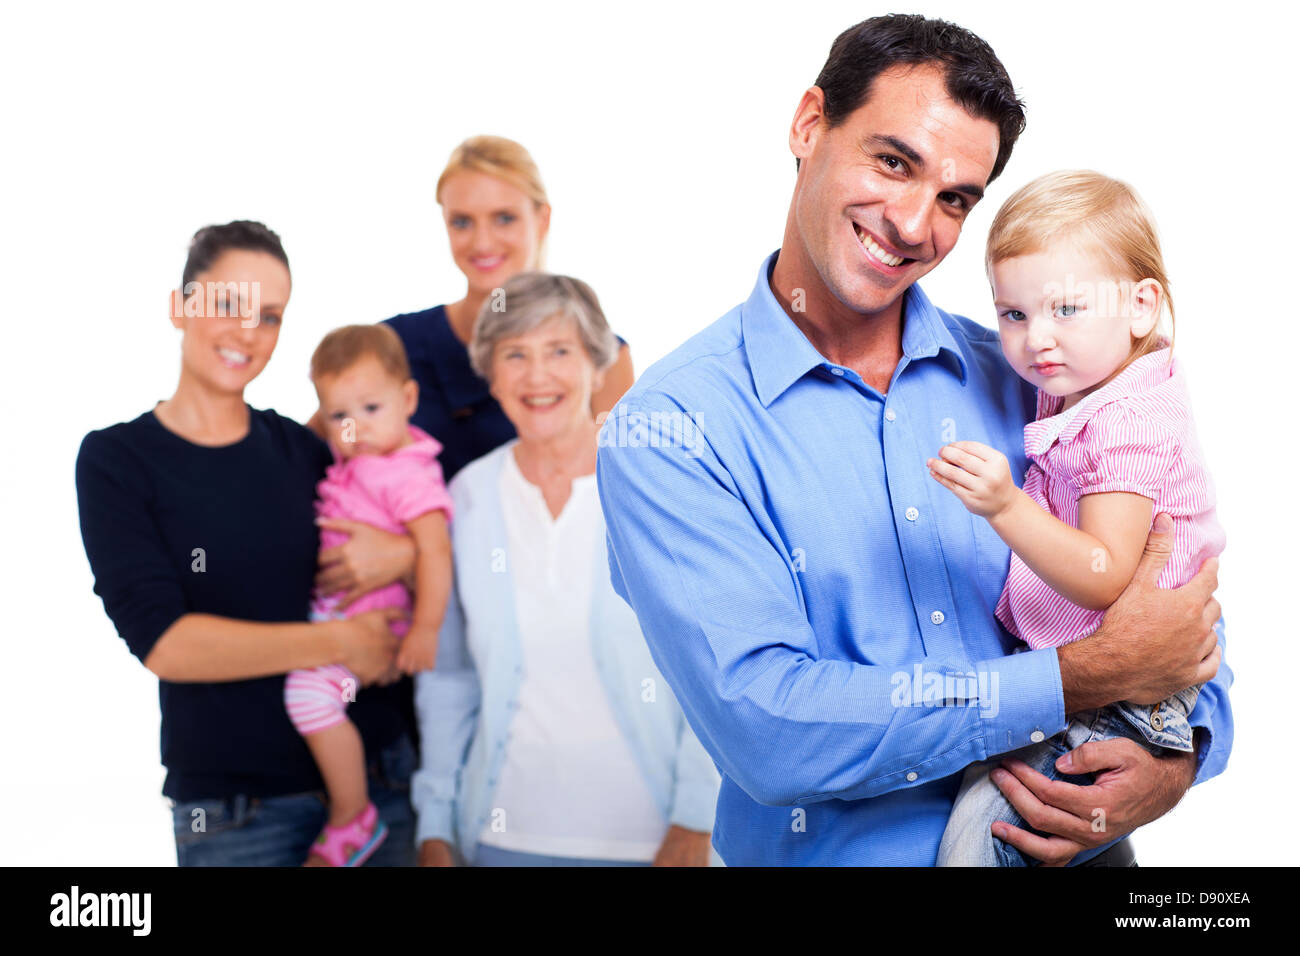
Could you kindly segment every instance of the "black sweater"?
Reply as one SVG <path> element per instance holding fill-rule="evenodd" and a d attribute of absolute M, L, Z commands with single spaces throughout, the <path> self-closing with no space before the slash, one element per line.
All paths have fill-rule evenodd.
<path fill-rule="evenodd" d="M 182 614 L 202 613 L 262 623 L 306 621 L 320 540 L 313 509 L 315 487 L 331 459 L 326 445 L 305 427 L 272 411 L 250 409 L 250 433 L 235 444 L 218 447 L 197 446 L 165 428 L 152 413 L 86 435 L 77 458 L 76 480 L 84 545 L 105 611 L 132 652 L 143 662 L 158 639 Z M 234 795 L 267 796 L 321 789 L 321 779 L 305 743 L 289 722 L 282 699 L 282 676 L 217 683 L 159 682 L 162 762 L 168 771 L 162 793 L 181 802 Z M 371 755 L 406 731 L 412 733 L 411 684 L 408 678 L 387 688 L 365 688 L 348 710 Z"/>

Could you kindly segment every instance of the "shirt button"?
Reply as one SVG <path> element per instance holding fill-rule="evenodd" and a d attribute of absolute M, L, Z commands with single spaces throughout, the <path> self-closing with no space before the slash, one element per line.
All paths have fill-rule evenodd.
<path fill-rule="evenodd" d="M 891 408 L 886 408 L 884 414 L 885 419 L 890 422 L 895 421 L 897 416 L 895 411 Z"/>
<path fill-rule="evenodd" d="M 1036 730 L 1030 734 L 1030 741 L 1034 743 L 1041 743 L 1045 738 L 1044 733 L 1038 730 Z"/>
<path fill-rule="evenodd" d="M 832 373 L 837 376 L 844 376 L 844 370 L 840 368 L 836 367 L 831 369 Z"/>
<path fill-rule="evenodd" d="M 942 611 L 935 610 L 930 616 L 932 623 L 939 625 L 945 620 L 945 616 Z"/>
<path fill-rule="evenodd" d="M 906 509 L 905 514 L 906 519 L 910 521 L 916 521 L 919 515 L 919 511 L 914 507 L 910 507 Z"/>
<path fill-rule="evenodd" d="M 905 779 L 909 782 L 915 782 L 918 778 L 918 773 L 914 772 L 908 772 Z"/>

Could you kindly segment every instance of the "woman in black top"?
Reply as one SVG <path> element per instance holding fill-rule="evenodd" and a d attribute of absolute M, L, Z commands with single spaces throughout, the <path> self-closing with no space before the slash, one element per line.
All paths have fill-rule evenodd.
<path fill-rule="evenodd" d="M 305 427 L 272 411 L 248 407 L 242 394 L 272 355 L 291 287 L 287 258 L 276 235 L 258 222 L 236 222 L 202 229 L 194 237 L 180 290 L 172 294 L 172 324 L 183 332 L 181 372 L 175 394 L 134 420 L 89 433 L 82 442 L 76 472 L 82 534 L 98 594 L 126 645 L 159 679 L 164 794 L 172 800 L 178 860 L 181 865 L 299 865 L 326 818 L 321 779 L 306 747 L 286 716 L 282 695 L 283 675 L 291 669 L 343 663 L 367 683 L 391 685 L 398 677 L 393 660 L 397 642 L 386 625 L 392 611 L 321 623 L 307 623 L 319 542 L 313 507 L 316 486 L 331 458 L 326 445 Z M 370 862 L 381 865 L 413 861 L 413 832 L 407 785 L 415 758 L 409 700 L 398 685 L 364 690 L 350 712 L 363 735 L 371 768 L 371 795 L 393 834 Z M 362 591 L 388 581 L 368 580 Z M 409 564 L 386 579 L 402 577 Z"/>

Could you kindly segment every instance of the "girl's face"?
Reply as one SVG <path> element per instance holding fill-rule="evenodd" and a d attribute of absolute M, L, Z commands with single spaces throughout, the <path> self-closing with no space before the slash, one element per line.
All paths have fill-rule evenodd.
<path fill-rule="evenodd" d="M 516 186 L 490 175 L 475 171 L 461 170 L 448 177 L 443 183 L 441 202 L 452 254 L 458 268 L 465 274 L 471 293 L 486 295 L 516 274 L 537 268 L 540 247 L 549 226 L 550 206 L 539 206 Z"/>
<path fill-rule="evenodd" d="M 219 255 L 208 270 L 196 276 L 189 288 L 172 292 L 171 320 L 174 327 L 182 330 L 182 371 L 214 391 L 239 394 L 262 371 L 274 351 L 291 288 L 289 270 L 273 255 L 260 251 L 230 249 Z"/>
<path fill-rule="evenodd" d="M 338 374 L 320 376 L 315 382 L 320 404 L 321 417 L 326 427 L 328 439 L 344 459 L 359 455 L 384 455 L 407 443 L 409 438 L 408 422 L 417 405 L 418 387 L 413 380 L 402 381 L 392 376 L 374 356 L 366 354 Z"/>
<path fill-rule="evenodd" d="M 603 385 L 604 373 L 596 369 L 580 338 L 576 321 L 555 315 L 523 335 L 504 339 L 496 343 L 491 362 L 490 390 L 518 432 L 521 441 L 542 441 L 553 440 L 592 423 L 591 394 Z"/>
<path fill-rule="evenodd" d="M 1135 281 L 1118 277 L 1116 267 L 1102 256 L 1060 241 L 1041 252 L 1004 260 L 992 266 L 991 275 L 1003 355 L 1020 376 L 1049 394 L 1064 397 L 1066 409 L 1119 374 L 1128 363 L 1133 345 L 1150 331 L 1159 317 L 1160 287 L 1153 279 Z"/>

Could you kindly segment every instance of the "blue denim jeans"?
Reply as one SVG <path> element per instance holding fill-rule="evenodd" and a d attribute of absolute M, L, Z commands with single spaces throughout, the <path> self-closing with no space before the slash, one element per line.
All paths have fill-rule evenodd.
<path fill-rule="evenodd" d="M 303 793 L 261 798 L 242 795 L 172 804 L 174 832 L 179 866 L 300 866 L 306 861 L 309 848 L 328 820 L 327 799 L 323 790 Z M 410 804 L 409 783 L 417 758 L 412 741 L 405 735 L 369 759 L 369 793 L 389 831 L 386 839 L 365 866 L 415 866 L 414 815 Z"/>
<path fill-rule="evenodd" d="M 1047 777 L 1081 785 L 1092 784 L 1092 775 L 1065 775 L 1055 769 L 1055 762 L 1060 756 L 1092 740 L 1129 738 L 1158 754 L 1161 749 L 1192 751 L 1192 729 L 1185 718 L 1195 701 L 1198 688 L 1191 688 L 1151 708 L 1123 703 L 1073 715 L 1063 732 L 1038 744 L 968 767 L 940 844 L 937 866 L 986 866 L 1026 867 L 1037 863 L 1024 857 L 1016 848 L 992 836 L 990 827 L 997 820 L 1025 829 L 1030 829 L 989 776 L 1005 757 L 1015 757 Z"/>

